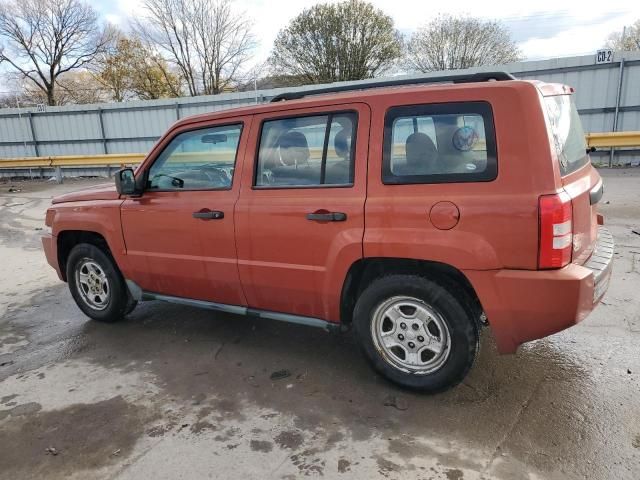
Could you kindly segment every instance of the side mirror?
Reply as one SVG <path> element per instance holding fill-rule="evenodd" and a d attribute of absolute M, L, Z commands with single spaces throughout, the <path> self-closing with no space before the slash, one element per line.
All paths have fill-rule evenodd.
<path fill-rule="evenodd" d="M 124 168 L 116 173 L 115 178 L 115 183 L 117 191 L 120 195 L 135 195 L 140 193 L 136 187 L 136 181 L 133 169 L 131 168 Z"/>

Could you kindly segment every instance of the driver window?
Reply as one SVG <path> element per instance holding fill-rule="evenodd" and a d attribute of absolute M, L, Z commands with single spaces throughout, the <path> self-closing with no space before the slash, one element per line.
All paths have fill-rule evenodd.
<path fill-rule="evenodd" d="M 176 136 L 164 150 L 150 168 L 147 187 L 150 190 L 193 190 L 226 189 L 231 187 L 238 145 L 243 125 L 237 124 L 195 130 L 182 133 Z"/>

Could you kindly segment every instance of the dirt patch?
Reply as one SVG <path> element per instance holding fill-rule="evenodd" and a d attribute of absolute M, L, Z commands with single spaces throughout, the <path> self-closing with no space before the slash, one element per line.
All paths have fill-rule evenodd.
<path fill-rule="evenodd" d="M 15 394 L 10 394 L 12 395 L 7 395 L 0 398 L 0 404 L 6 404 L 17 397 L 19 395 Z"/>
<path fill-rule="evenodd" d="M 351 464 L 348 460 L 344 459 L 339 459 L 338 464 L 338 472 L 341 473 L 345 473 L 351 470 L 350 469 Z"/>
<path fill-rule="evenodd" d="M 195 434 L 199 434 L 205 431 L 210 430 L 215 430 L 218 428 L 209 422 L 205 421 L 199 421 L 191 425 L 190 430 L 191 432 Z"/>
<path fill-rule="evenodd" d="M 267 441 L 255 440 L 251 440 L 250 442 L 250 446 L 253 451 L 263 452 L 266 453 L 271 452 L 273 448 L 273 444 L 271 442 Z"/>
<path fill-rule="evenodd" d="M 240 432 L 239 428 L 233 427 L 232 428 L 228 428 L 223 434 L 217 435 L 214 439 L 215 441 L 222 442 L 227 442 L 238 435 Z"/>
<path fill-rule="evenodd" d="M 36 402 L 31 402 L 19 405 L 18 405 L 11 409 L 9 413 L 12 417 L 24 416 L 33 414 L 41 410 L 41 405 Z"/>
<path fill-rule="evenodd" d="M 147 430 L 146 434 L 150 437 L 159 437 L 164 435 L 175 427 L 175 423 L 169 423 L 167 424 L 157 425 Z"/>
<path fill-rule="evenodd" d="M 18 417 L 13 416 L 3 424 L 0 434 L 0 445 L 3 445 L 0 457 L 0 471 L 7 478 L 23 478 L 27 476 L 37 478 L 57 476 L 84 469 L 93 469 L 101 467 L 114 461 L 114 452 L 118 452 L 118 457 L 128 456 L 138 437 L 144 433 L 143 420 L 147 413 L 140 407 L 127 403 L 120 395 L 111 399 L 93 404 L 78 404 L 59 410 L 40 412 Z M 56 455 L 47 455 L 47 449 L 55 449 Z"/>
<path fill-rule="evenodd" d="M 377 458 L 378 474 L 379 473 L 387 479 L 391 473 L 399 472 L 401 469 L 400 465 L 399 465 L 384 458 Z"/>
<path fill-rule="evenodd" d="M 303 436 L 299 432 L 293 431 L 283 431 L 275 437 L 275 441 L 277 445 L 281 448 L 286 449 L 296 450 L 302 445 L 303 441 Z"/>
<path fill-rule="evenodd" d="M 302 474 L 306 476 L 316 475 L 323 476 L 324 474 L 324 469 L 326 462 L 322 458 L 317 449 L 308 449 L 293 455 L 289 458 Z"/>
<path fill-rule="evenodd" d="M 457 469 L 449 469 L 445 471 L 445 474 L 448 480 L 462 480 L 463 478 L 463 473 L 461 470 Z"/>

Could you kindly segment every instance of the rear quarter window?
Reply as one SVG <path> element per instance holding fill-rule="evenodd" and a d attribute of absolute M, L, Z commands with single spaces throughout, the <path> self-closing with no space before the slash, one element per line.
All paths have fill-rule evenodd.
<path fill-rule="evenodd" d="M 385 118 L 383 161 L 383 184 L 441 183 L 491 181 L 497 177 L 497 153 L 493 117 L 491 106 L 485 102 L 460 102 L 458 103 L 428 104 L 396 107 L 389 110 Z"/>
<path fill-rule="evenodd" d="M 584 131 L 572 95 L 558 95 L 554 96 L 544 97 L 544 104 L 551 131 L 552 141 L 558 156 L 561 176 L 565 176 L 577 170 L 589 162 L 589 158 L 586 152 L 587 146 Z"/>

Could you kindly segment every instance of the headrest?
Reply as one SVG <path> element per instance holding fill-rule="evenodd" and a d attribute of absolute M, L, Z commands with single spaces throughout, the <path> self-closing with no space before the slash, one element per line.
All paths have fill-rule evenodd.
<path fill-rule="evenodd" d="M 431 162 L 437 153 L 437 150 L 434 143 L 429 136 L 421 132 L 417 132 L 410 134 L 406 141 L 406 155 L 407 163 L 412 164 Z"/>
<path fill-rule="evenodd" d="M 334 142 L 334 147 L 337 155 L 344 158 L 348 157 L 350 153 L 350 145 L 351 137 L 350 132 L 343 128 L 335 135 Z"/>
<path fill-rule="evenodd" d="M 307 139 L 303 133 L 295 131 L 289 131 L 282 136 L 279 141 L 280 151 L 280 157 L 282 165 L 298 165 L 307 162 L 310 156 Z"/>

